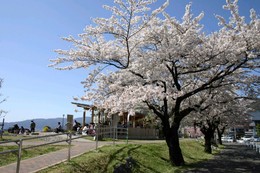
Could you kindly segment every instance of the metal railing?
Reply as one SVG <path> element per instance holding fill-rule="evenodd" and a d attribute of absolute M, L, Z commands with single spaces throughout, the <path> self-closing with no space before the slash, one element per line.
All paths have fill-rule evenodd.
<path fill-rule="evenodd" d="M 86 135 L 79 135 L 76 133 L 78 135 L 74 135 L 75 133 L 76 132 L 73 132 L 69 133 L 54 134 L 39 136 L 24 138 L 16 140 L 1 141 L 0 144 L 1 145 L 10 143 L 14 143 L 18 145 L 17 149 L 8 150 L 0 152 L 0 156 L 2 154 L 13 153 L 17 153 L 17 160 L 16 173 L 19 173 L 22 154 L 22 150 L 27 149 L 29 149 L 43 146 L 48 145 L 64 142 L 67 142 L 68 146 L 68 154 L 67 161 L 70 161 L 71 157 L 71 145 L 73 140 L 81 138 L 86 137 Z M 113 145 L 115 145 L 115 140 L 119 139 L 126 139 L 126 143 L 128 144 L 128 128 L 121 128 L 115 127 L 117 128 L 111 127 L 98 127 L 95 129 L 90 129 L 95 131 L 95 134 L 92 134 L 96 143 L 96 150 L 98 147 L 98 141 L 102 139 L 103 138 L 112 138 L 113 140 Z M 36 145 L 28 146 L 23 146 L 24 141 L 32 140 L 36 139 L 56 137 L 65 134 L 67 135 L 67 139 L 62 139 L 44 143 Z"/>
<path fill-rule="evenodd" d="M 97 134 L 100 134 L 98 135 L 106 138 L 121 139 L 127 139 L 128 137 L 128 128 L 120 127 L 101 127 L 97 128 Z"/>
<path fill-rule="evenodd" d="M 106 138 L 111 138 L 113 140 L 113 144 L 115 144 L 115 141 L 119 139 L 126 139 L 126 143 L 128 144 L 128 128 L 120 127 L 100 127 L 96 129 L 96 139 L 95 139 L 97 143 L 96 144 L 97 147 L 99 139 Z"/>
<path fill-rule="evenodd" d="M 57 134 L 45 135 L 41 136 L 24 138 L 16 140 L 1 141 L 0 144 L 1 145 L 11 143 L 15 143 L 19 146 L 18 147 L 17 149 L 8 150 L 0 152 L 0 156 L 2 154 L 13 153 L 17 153 L 17 160 L 16 173 L 19 173 L 20 168 L 20 164 L 22 155 L 22 150 L 25 149 L 29 149 L 38 147 L 48 145 L 57 143 L 66 142 L 68 143 L 68 156 L 67 160 L 70 161 L 71 145 L 72 140 L 73 140 L 84 137 L 85 136 L 77 136 L 72 138 L 72 133 L 64 133 L 62 134 Z M 58 140 L 44 143 L 36 145 L 28 146 L 24 146 L 23 148 L 23 142 L 29 140 L 31 140 L 45 138 L 55 137 L 66 134 L 67 135 L 67 139 Z"/>

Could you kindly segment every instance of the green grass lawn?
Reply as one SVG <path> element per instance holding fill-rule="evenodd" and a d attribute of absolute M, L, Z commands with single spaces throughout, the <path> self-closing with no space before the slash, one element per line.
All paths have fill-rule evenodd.
<path fill-rule="evenodd" d="M 27 149 L 23 149 L 22 152 L 22 160 L 25 159 L 38 156 L 41 155 L 51 152 L 59 150 L 67 147 L 67 145 L 46 145 L 48 146 L 43 146 L 35 148 Z M 12 163 L 17 162 L 17 152 L 13 152 L 15 153 L 0 154 L 0 166 L 8 165 L 8 164 Z M 16 146 L 0 146 L 0 152 L 10 150 L 14 150 L 19 148 Z"/>
<path fill-rule="evenodd" d="M 186 166 L 180 167 L 172 167 L 169 161 L 168 150 L 166 143 L 142 144 L 126 144 L 111 146 L 105 146 L 100 148 L 96 151 L 91 151 L 84 154 L 78 157 L 72 159 L 71 162 L 65 162 L 41 171 L 39 173 L 88 173 L 113 172 L 115 167 L 121 163 L 125 163 L 125 159 L 130 156 L 134 159 L 135 163 L 134 167 L 131 172 L 142 173 L 157 173 L 162 172 L 167 173 L 177 173 L 183 170 L 194 166 L 194 164 L 210 159 L 214 156 L 210 154 L 203 153 L 204 148 L 201 144 L 194 140 L 181 140 L 181 146 L 184 157 L 186 162 Z"/>

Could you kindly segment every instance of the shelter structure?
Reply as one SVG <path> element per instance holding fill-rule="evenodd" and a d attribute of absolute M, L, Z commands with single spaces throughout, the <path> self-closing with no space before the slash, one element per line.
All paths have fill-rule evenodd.
<path fill-rule="evenodd" d="M 123 113 L 124 114 L 120 116 L 118 115 L 113 115 L 110 117 L 108 117 L 104 110 L 100 110 L 95 107 L 96 106 L 81 103 L 71 102 L 73 104 L 77 106 L 78 107 L 83 109 L 83 116 L 82 123 L 83 127 L 85 125 L 86 117 L 86 111 L 91 111 L 91 121 L 90 123 L 108 124 L 110 125 L 117 126 L 118 124 L 125 125 L 125 126 L 128 125 L 135 128 L 136 127 L 143 127 L 146 125 L 141 121 L 145 116 L 146 112 L 140 111 L 136 112 L 134 116 L 129 116 L 127 112 Z"/>
<path fill-rule="evenodd" d="M 86 116 L 86 111 L 91 111 L 91 123 L 95 122 L 94 121 L 94 116 L 95 112 L 94 112 L 97 108 L 95 106 L 81 103 L 71 102 L 73 104 L 77 106 L 78 107 L 83 109 L 83 113 L 82 126 L 85 126 Z"/>
<path fill-rule="evenodd" d="M 85 104 L 81 103 L 72 102 L 72 104 L 76 105 L 78 107 L 83 109 L 83 116 L 82 123 L 83 127 L 85 125 L 86 115 L 86 111 L 91 111 L 91 121 L 90 123 L 106 125 L 111 125 L 112 121 L 114 121 L 115 126 L 118 119 L 117 117 L 113 115 L 112 117 L 108 117 L 108 115 L 106 114 L 104 109 L 98 109 L 96 106 L 92 105 Z"/>
<path fill-rule="evenodd" d="M 143 111 L 137 111 L 134 116 L 131 116 L 126 112 L 119 116 L 119 114 L 115 114 L 111 116 L 108 117 L 108 116 L 104 109 L 99 109 L 93 105 L 91 105 L 80 103 L 73 102 L 71 103 L 75 105 L 78 107 L 83 109 L 83 118 L 82 123 L 83 127 L 85 125 L 86 115 L 86 111 L 91 111 L 91 123 L 97 124 L 105 126 L 120 127 L 127 127 L 130 134 L 130 139 L 132 135 L 133 138 L 141 138 L 143 139 L 147 137 L 148 138 L 153 139 L 151 138 L 156 138 L 158 137 L 158 133 L 155 128 L 156 127 L 152 127 L 148 126 L 153 122 L 148 122 L 148 123 L 144 121 L 144 117 L 147 115 L 147 111 L 141 110 Z"/>

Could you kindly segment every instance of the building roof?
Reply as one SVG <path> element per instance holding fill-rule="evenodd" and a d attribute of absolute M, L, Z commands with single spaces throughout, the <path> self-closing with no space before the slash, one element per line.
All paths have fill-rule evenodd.
<path fill-rule="evenodd" d="M 94 108 L 95 108 L 95 106 L 81 103 L 72 102 L 70 103 L 74 104 L 78 107 L 80 107 L 86 110 L 88 110 Z"/>

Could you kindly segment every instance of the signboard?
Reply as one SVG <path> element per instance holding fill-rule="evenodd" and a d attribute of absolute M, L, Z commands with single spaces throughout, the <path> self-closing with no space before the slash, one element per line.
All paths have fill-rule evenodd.
<path fill-rule="evenodd" d="M 73 115 L 67 114 L 67 122 L 66 127 L 67 125 L 67 130 L 72 130 L 73 126 Z"/>

